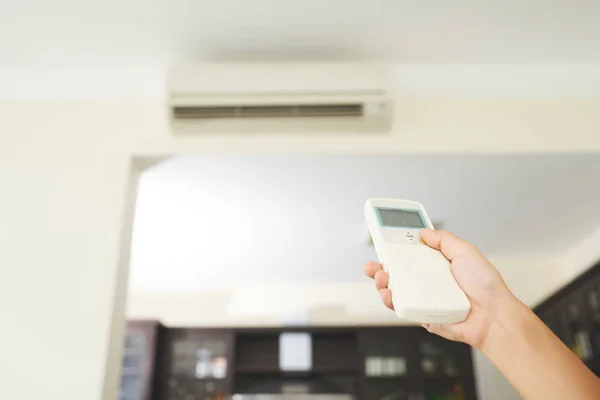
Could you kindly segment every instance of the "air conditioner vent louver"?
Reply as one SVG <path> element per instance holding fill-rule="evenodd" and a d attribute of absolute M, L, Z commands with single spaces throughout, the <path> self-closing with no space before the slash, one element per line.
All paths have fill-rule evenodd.
<path fill-rule="evenodd" d="M 175 118 L 188 119 L 215 119 L 238 118 L 275 118 L 298 117 L 345 117 L 352 116 L 359 117 L 363 116 L 363 104 L 327 104 L 319 105 L 312 104 L 310 105 L 282 105 L 248 106 L 177 106 L 173 107 L 173 115 Z"/>
<path fill-rule="evenodd" d="M 338 133 L 345 134 L 390 132 L 395 109 L 393 105 L 393 74 L 389 65 L 377 63 L 220 63 L 216 64 L 195 64 L 170 67 L 166 84 L 168 99 L 167 103 L 171 128 L 174 134 L 268 134 L 321 134 Z"/>

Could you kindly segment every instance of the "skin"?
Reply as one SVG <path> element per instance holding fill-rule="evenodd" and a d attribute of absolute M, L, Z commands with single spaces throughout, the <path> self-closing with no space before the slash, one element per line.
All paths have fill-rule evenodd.
<path fill-rule="evenodd" d="M 421 325 L 430 332 L 451 340 L 466 343 L 479 350 L 491 360 L 526 400 L 579 399 L 584 400 L 600 399 L 600 381 L 537 317 L 534 313 L 511 293 L 497 270 L 475 246 L 448 232 L 423 229 L 421 233 L 421 241 L 427 245 L 442 252 L 450 262 L 453 275 L 471 302 L 471 310 L 465 321 L 447 325 L 429 324 Z M 368 262 L 365 266 L 365 273 L 372 278 L 385 306 L 393 310 L 392 296 L 388 286 L 388 277 L 378 262 Z"/>

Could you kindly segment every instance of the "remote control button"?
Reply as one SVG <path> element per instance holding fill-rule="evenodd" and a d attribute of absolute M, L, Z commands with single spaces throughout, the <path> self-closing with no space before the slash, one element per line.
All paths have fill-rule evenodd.
<path fill-rule="evenodd" d="M 419 235 L 416 235 L 409 231 L 406 231 L 404 235 L 406 241 L 413 243 L 417 242 L 419 239 Z"/>

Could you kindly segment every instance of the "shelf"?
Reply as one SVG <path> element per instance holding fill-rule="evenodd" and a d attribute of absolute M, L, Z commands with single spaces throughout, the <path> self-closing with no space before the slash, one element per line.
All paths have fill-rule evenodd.
<path fill-rule="evenodd" d="M 275 367 L 267 367 L 261 366 L 245 365 L 247 366 L 241 365 L 239 365 L 235 367 L 235 372 L 240 373 L 280 373 L 282 372 L 279 368 Z"/>
<path fill-rule="evenodd" d="M 400 380 L 405 379 L 408 377 L 405 375 L 396 375 L 392 376 L 388 375 L 382 375 L 380 376 L 365 376 L 365 379 L 370 380 L 378 381 L 381 380 Z"/>
<path fill-rule="evenodd" d="M 279 334 L 286 330 L 270 329 L 249 331 L 243 330 L 231 330 L 226 355 L 228 359 L 228 375 L 224 380 L 194 378 L 195 353 L 190 351 L 190 357 L 176 364 L 171 354 L 171 366 L 163 386 L 174 385 L 187 391 L 202 390 L 206 384 L 211 384 L 227 395 L 234 393 L 279 393 L 286 387 L 301 386 L 309 388 L 311 393 L 323 393 L 338 392 L 351 393 L 356 399 L 378 399 L 401 390 L 406 394 L 420 392 L 425 388 L 439 388 L 452 387 L 459 383 L 465 387 L 465 399 L 474 400 L 475 396 L 472 382 L 471 351 L 467 346 L 450 346 L 444 342 L 440 344 L 413 327 L 359 327 L 335 328 L 335 331 L 320 330 L 313 332 L 307 328 L 313 339 L 312 358 L 312 369 L 305 371 L 282 371 L 279 366 Z M 393 375 L 369 376 L 365 374 L 367 367 L 371 368 L 369 357 L 381 358 L 381 369 L 368 369 L 369 372 L 397 373 Z M 431 356 L 428 352 L 430 347 L 443 350 L 452 358 L 453 363 L 446 365 L 446 361 L 436 359 L 438 352 Z M 171 353 L 174 348 L 172 342 L 183 340 L 192 335 L 186 331 L 176 331 L 169 336 Z M 435 368 L 425 365 L 431 374 L 419 367 L 424 360 L 422 352 L 433 360 Z M 193 336 L 197 342 L 206 337 L 217 337 L 208 330 L 199 331 Z M 456 372 L 457 376 L 447 376 L 444 372 Z"/>
<path fill-rule="evenodd" d="M 318 366 L 306 371 L 284 371 L 278 368 L 271 367 L 255 366 L 247 365 L 249 366 L 238 366 L 234 369 L 236 373 L 261 374 L 270 374 L 293 375 L 333 374 L 354 374 L 358 372 L 356 369 L 347 367 L 320 367 Z"/>
<path fill-rule="evenodd" d="M 199 378 L 192 374 L 182 373 L 181 372 L 175 373 L 174 374 L 173 372 L 169 374 L 169 378 L 170 378 L 183 381 L 187 381 L 202 382 L 207 381 L 218 382 L 227 380 L 227 377 L 220 378 L 212 377 L 207 377 Z"/>
<path fill-rule="evenodd" d="M 313 373 L 320 373 L 343 374 L 353 374 L 358 372 L 356 368 L 347 367 L 333 366 L 315 366 L 312 370 Z"/>
<path fill-rule="evenodd" d="M 425 379 L 461 379 L 461 377 L 459 374 L 455 375 L 437 374 L 427 374 L 422 376 Z"/>
<path fill-rule="evenodd" d="M 459 375 L 454 375 L 454 376 L 438 374 L 432 374 L 430 375 L 423 375 L 422 378 L 425 379 L 436 379 L 459 380 L 463 378 Z M 399 379 L 403 379 L 407 378 L 407 375 L 397 375 L 391 376 L 387 375 L 383 375 L 379 376 L 365 376 L 365 379 L 370 380 L 382 380 Z"/>

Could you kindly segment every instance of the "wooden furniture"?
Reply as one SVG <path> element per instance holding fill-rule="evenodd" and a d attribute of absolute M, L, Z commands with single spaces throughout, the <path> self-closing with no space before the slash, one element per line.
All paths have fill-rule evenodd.
<path fill-rule="evenodd" d="M 536 307 L 534 311 L 546 324 L 574 353 L 592 369 L 596 375 L 600 376 L 600 262 L 595 266 L 555 293 Z"/>
<path fill-rule="evenodd" d="M 354 394 L 358 392 L 357 381 L 358 367 L 356 337 L 355 331 L 337 328 L 312 328 L 310 329 L 249 329 L 236 331 L 235 374 L 233 393 L 264 394 L 273 394 L 285 392 L 302 392 L 328 394 L 343 393 Z M 287 372 L 279 370 L 279 337 L 282 332 L 293 332 L 310 333 L 312 340 L 312 367 L 309 371 Z"/>
<path fill-rule="evenodd" d="M 292 393 L 349 394 L 360 400 L 431 400 L 472 400 L 476 399 L 471 352 L 470 348 L 463 344 L 448 341 L 430 334 L 420 327 L 309 327 L 305 328 L 202 329 L 185 328 L 169 329 L 165 340 L 166 351 L 164 360 L 169 366 L 159 391 L 161 400 L 206 400 L 224 399 L 233 394 L 269 394 Z M 312 367 L 309 371 L 286 372 L 279 369 L 279 337 L 282 332 L 300 332 L 310 334 L 312 342 Z"/>
<path fill-rule="evenodd" d="M 361 381 L 362 387 L 360 399 L 373 400 L 382 398 L 417 399 L 476 399 L 471 350 L 467 345 L 449 341 L 429 333 L 422 328 L 366 329 L 359 332 L 362 362 Z M 406 366 L 405 370 L 398 369 L 382 374 L 369 373 L 368 368 L 369 358 L 382 357 L 389 363 L 390 358 L 395 358 Z M 397 397 L 386 397 L 391 395 L 397 394 Z"/>
<path fill-rule="evenodd" d="M 163 341 L 165 329 L 158 321 L 127 321 L 123 360 L 119 400 L 151 400 L 158 399 L 158 391 L 161 379 L 162 364 L 156 361 L 161 358 L 161 350 L 165 347 Z"/>
<path fill-rule="evenodd" d="M 169 329 L 166 342 L 166 355 L 165 360 L 168 364 L 166 379 L 163 383 L 164 387 L 159 389 L 160 399 L 181 400 L 222 400 L 231 393 L 233 369 L 232 361 L 233 355 L 233 330 L 211 329 L 184 329 Z"/>

